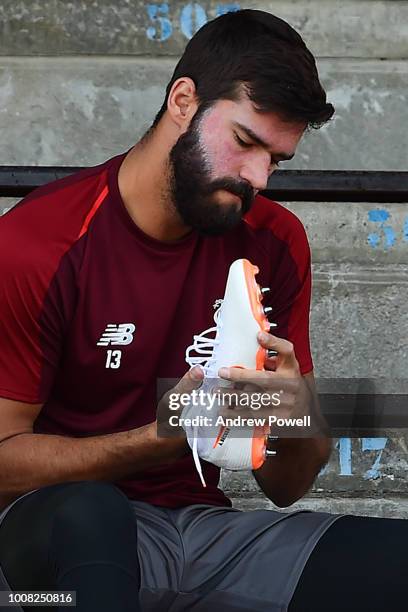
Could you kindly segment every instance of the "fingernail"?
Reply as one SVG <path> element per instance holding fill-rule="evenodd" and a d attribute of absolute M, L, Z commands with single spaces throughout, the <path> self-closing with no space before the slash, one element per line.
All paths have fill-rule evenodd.
<path fill-rule="evenodd" d="M 264 342 L 268 340 L 268 334 L 266 332 L 262 331 L 258 332 L 258 338 Z"/>
<path fill-rule="evenodd" d="M 204 372 L 201 366 L 200 365 L 196 365 L 190 370 L 190 374 L 192 379 L 197 381 L 202 380 L 204 373 Z"/>
<path fill-rule="evenodd" d="M 220 367 L 219 373 L 218 371 L 220 377 L 225 378 L 229 378 L 230 376 L 230 372 L 229 368 L 223 367 L 221 369 Z"/>

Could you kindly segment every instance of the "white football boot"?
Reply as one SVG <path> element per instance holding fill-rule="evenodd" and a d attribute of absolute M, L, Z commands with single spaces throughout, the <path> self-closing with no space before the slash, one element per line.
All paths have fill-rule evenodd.
<path fill-rule="evenodd" d="M 193 337 L 194 343 L 186 349 L 186 362 L 192 367 L 199 364 L 203 367 L 205 377 L 200 390 L 207 395 L 215 387 L 230 387 L 231 382 L 218 378 L 218 372 L 221 367 L 236 367 L 263 370 L 267 351 L 257 342 L 257 333 L 261 330 L 269 332 L 272 326 L 264 314 L 272 308 L 263 309 L 262 304 L 263 294 L 270 289 L 261 289 L 255 280 L 255 276 L 259 271 L 258 267 L 252 264 L 246 259 L 239 259 L 231 263 L 223 301 L 213 317 L 216 325 Z M 206 426 L 187 426 L 183 424 L 203 486 L 206 486 L 202 473 L 199 457 L 220 467 L 231 470 L 250 470 L 260 468 L 267 456 L 266 445 L 269 427 L 259 426 L 240 426 L 228 427 L 224 425 Z M 210 412 L 208 403 L 204 402 L 184 407 L 181 415 L 183 419 L 198 416 L 211 416 L 214 424 L 220 407 L 215 403 Z M 240 411 L 231 411 L 233 417 L 238 415 Z"/>

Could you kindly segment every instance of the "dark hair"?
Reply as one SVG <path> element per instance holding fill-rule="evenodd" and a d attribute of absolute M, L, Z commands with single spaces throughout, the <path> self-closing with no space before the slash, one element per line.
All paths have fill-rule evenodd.
<path fill-rule="evenodd" d="M 245 9 L 225 14 L 205 24 L 189 41 L 166 89 L 166 97 L 150 129 L 155 127 L 167 109 L 168 96 L 173 83 L 180 77 L 189 77 L 194 81 L 200 105 L 208 106 L 220 99 L 239 101 L 244 90 L 259 112 L 276 112 L 284 121 L 306 123 L 309 128 L 319 128 L 334 115 L 334 107 L 326 101 L 326 94 L 320 83 L 314 58 L 297 32 L 286 22 L 270 13 L 258 10 Z"/>

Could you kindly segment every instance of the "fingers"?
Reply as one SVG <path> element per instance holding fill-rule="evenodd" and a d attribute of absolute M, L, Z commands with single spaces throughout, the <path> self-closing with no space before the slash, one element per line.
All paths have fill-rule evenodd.
<path fill-rule="evenodd" d="M 181 394 L 184 393 L 188 393 L 198 388 L 201 384 L 204 378 L 204 371 L 200 365 L 196 365 L 185 373 L 185 374 L 173 389 L 173 392 Z"/>
<path fill-rule="evenodd" d="M 266 357 L 264 366 L 267 371 L 275 371 L 279 374 L 284 371 L 293 376 L 298 375 L 300 371 L 298 362 L 296 358 L 293 343 L 285 339 L 278 337 L 266 332 L 259 332 L 257 337 L 260 345 L 268 351 L 273 351 L 277 353 L 276 355 L 272 354 Z M 218 373 L 219 377 L 235 381 L 248 378 L 248 373 L 252 371 L 236 368 L 221 368 Z M 250 373 L 249 377 L 254 377 Z"/>
<path fill-rule="evenodd" d="M 170 416 L 174 416 L 176 413 L 181 414 L 185 406 L 184 402 L 181 402 L 180 398 L 191 393 L 200 386 L 204 378 L 204 372 L 200 365 L 196 365 L 184 374 L 184 375 L 173 388 L 167 391 L 160 400 L 157 407 L 156 420 L 158 424 L 158 437 L 178 437 L 182 436 L 185 440 L 185 431 L 180 424 L 170 422 Z"/>
<path fill-rule="evenodd" d="M 256 370 L 244 368 L 232 367 L 229 368 L 223 367 L 219 369 L 218 374 L 220 378 L 234 382 L 239 383 L 239 382 L 248 383 L 260 384 L 260 385 L 268 383 L 271 372 L 267 372 L 263 370 Z"/>
<path fill-rule="evenodd" d="M 263 389 L 276 390 L 280 388 L 284 388 L 289 392 L 296 393 L 299 382 L 299 377 L 294 369 L 287 369 L 276 367 L 275 371 L 267 369 L 263 370 L 256 370 L 232 367 L 230 368 L 221 368 L 218 373 L 220 378 L 230 381 L 235 387 L 241 384 L 250 384 L 255 385 Z"/>
<path fill-rule="evenodd" d="M 268 357 L 267 359 L 269 367 L 265 369 L 275 369 L 277 373 L 282 370 L 292 369 L 294 373 L 299 374 L 300 371 L 298 362 L 295 353 L 293 343 L 285 339 L 278 337 L 266 332 L 258 332 L 258 341 L 260 345 L 269 351 L 277 351 L 277 356 Z M 275 360 L 270 362 L 269 359 Z"/>
<path fill-rule="evenodd" d="M 217 405 L 222 416 L 230 416 L 232 411 L 236 414 L 240 414 L 245 417 L 257 416 L 263 418 L 267 418 L 274 413 L 281 418 L 285 418 L 293 416 L 293 411 L 296 404 L 296 394 L 284 389 L 275 390 L 269 389 L 259 389 L 255 391 L 252 389 L 237 389 L 234 387 L 228 390 L 224 388 L 216 389 L 215 392 L 217 396 Z"/>
<path fill-rule="evenodd" d="M 265 370 L 275 371 L 276 369 L 277 363 L 277 359 L 274 355 L 274 357 L 268 357 L 265 359 L 264 366 Z"/>
<path fill-rule="evenodd" d="M 287 359 L 292 359 L 294 356 L 294 347 L 292 343 L 286 339 L 280 338 L 269 333 L 265 332 L 258 332 L 258 340 L 261 345 L 265 348 L 270 350 L 274 350 L 278 352 L 280 358 Z"/>

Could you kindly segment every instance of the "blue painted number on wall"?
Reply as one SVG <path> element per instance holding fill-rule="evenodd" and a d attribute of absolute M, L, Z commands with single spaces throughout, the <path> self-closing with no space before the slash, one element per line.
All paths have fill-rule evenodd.
<path fill-rule="evenodd" d="M 207 21 L 206 14 L 204 8 L 198 4 L 194 3 L 195 4 L 189 4 L 184 7 L 181 12 L 180 19 L 181 30 L 187 39 L 190 39 Z"/>
<path fill-rule="evenodd" d="M 168 17 L 169 13 L 169 7 L 167 3 L 160 4 L 147 4 L 147 12 L 150 19 L 155 25 L 147 28 L 146 33 L 148 38 L 153 41 L 158 41 L 162 42 L 170 38 L 172 34 L 172 24 Z"/>
<path fill-rule="evenodd" d="M 149 40 L 159 42 L 163 42 L 169 39 L 173 33 L 173 26 L 171 20 L 169 6 L 168 2 L 159 4 L 147 4 L 146 8 L 149 19 L 152 24 L 147 28 L 146 33 Z M 203 6 L 197 3 L 190 3 L 183 7 L 180 14 L 180 30 L 188 40 L 209 20 Z M 240 9 L 240 5 L 236 3 L 226 3 L 217 5 L 215 9 L 215 17 L 219 16 L 226 13 L 236 11 Z"/>
<path fill-rule="evenodd" d="M 379 438 L 360 438 L 361 452 L 375 452 L 372 465 L 363 475 L 363 478 L 367 480 L 371 479 L 375 479 L 381 476 L 379 468 L 382 455 L 387 443 L 388 438 L 383 437 Z M 352 438 L 340 438 L 337 442 L 335 446 L 338 452 L 339 458 L 339 476 L 353 476 L 352 455 Z M 328 464 L 321 471 L 319 476 L 324 475 L 328 472 Z"/>
<path fill-rule="evenodd" d="M 375 230 L 368 235 L 368 242 L 373 249 L 382 247 L 386 250 L 389 249 L 395 245 L 399 232 L 393 227 L 390 212 L 384 209 L 373 209 L 368 212 L 368 218 L 369 222 L 375 224 Z M 402 240 L 408 243 L 408 217 L 405 218 L 402 230 Z"/>

